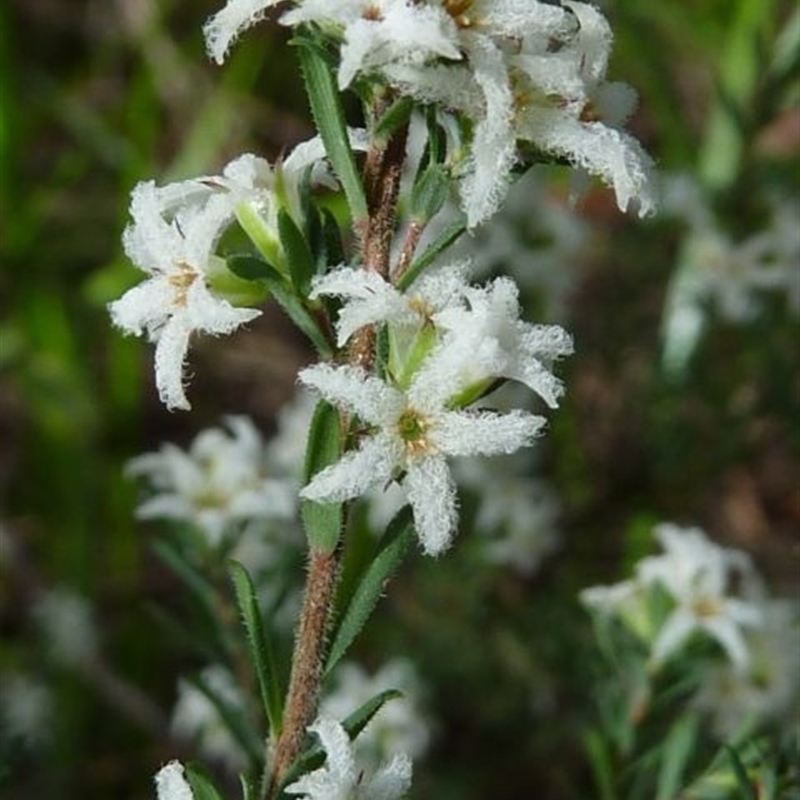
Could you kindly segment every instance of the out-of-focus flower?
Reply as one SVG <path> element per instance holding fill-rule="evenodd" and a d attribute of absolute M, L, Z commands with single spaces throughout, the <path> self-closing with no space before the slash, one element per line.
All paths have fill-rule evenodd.
<path fill-rule="evenodd" d="M 195 800 L 191 787 L 185 777 L 183 765 L 177 761 L 171 761 L 159 770 L 155 777 L 157 800 Z"/>
<path fill-rule="evenodd" d="M 411 784 L 412 764 L 407 755 L 397 755 L 370 777 L 366 777 L 357 764 L 351 743 L 342 725 L 331 718 L 321 717 L 307 729 L 317 735 L 326 753 L 326 765 L 307 774 L 286 788 L 286 793 L 303 796 L 305 800 L 398 800 L 404 796 Z"/>
<path fill-rule="evenodd" d="M 454 473 L 458 484 L 474 492 L 477 504 L 474 524 L 476 531 L 484 538 L 483 549 L 487 560 L 492 563 L 508 566 L 524 576 L 529 577 L 534 574 L 542 560 L 557 547 L 559 540 L 556 525 L 559 508 L 555 495 L 543 481 L 519 473 L 515 464 L 507 464 L 507 458 L 493 460 L 490 467 L 486 461 L 476 458 L 458 459 L 454 464 Z"/>
<path fill-rule="evenodd" d="M 164 444 L 159 451 L 138 456 L 127 463 L 128 474 L 147 477 L 156 493 L 140 505 L 136 513 L 139 519 L 167 518 L 185 521 L 199 526 L 212 546 L 220 545 L 230 525 L 255 520 L 292 520 L 296 508 L 296 479 L 272 475 L 265 443 L 251 420 L 242 416 L 226 417 L 227 431 L 220 428 L 207 429 L 197 436 L 187 452 L 171 444 Z"/>
<path fill-rule="evenodd" d="M 233 773 L 246 767 L 246 755 L 221 716 L 219 710 L 207 693 L 203 691 L 193 682 L 180 678 L 178 684 L 178 698 L 172 714 L 171 729 L 176 736 L 194 742 L 204 755 L 228 765 Z M 242 711 L 242 698 L 230 672 L 222 666 L 212 665 L 203 669 L 199 676 L 202 682 L 225 707 L 237 712 Z"/>
<path fill-rule="evenodd" d="M 33 677 L 19 673 L 2 674 L 0 681 L 0 722 L 4 732 L 9 738 L 22 740 L 28 747 L 38 748 L 51 743 L 53 731 L 54 698 L 48 686 Z"/>
<path fill-rule="evenodd" d="M 740 735 L 743 731 L 765 723 L 800 722 L 800 619 L 796 604 L 783 600 L 771 600 L 760 605 L 765 621 L 761 628 L 746 631 L 746 640 L 750 661 L 746 671 L 737 670 L 729 664 L 714 665 L 710 667 L 694 700 L 694 706 L 710 715 L 713 730 L 721 740 L 730 740 Z"/>
<path fill-rule="evenodd" d="M 388 701 L 372 719 L 353 744 L 357 758 L 375 767 L 382 761 L 397 753 L 407 753 L 411 759 L 416 760 L 424 754 L 430 742 L 430 730 L 420 708 L 422 689 L 418 676 L 411 662 L 404 659 L 394 659 L 381 667 L 374 675 L 370 676 L 358 664 L 346 663 L 337 666 L 335 688 L 324 697 L 320 705 L 322 715 L 342 720 L 379 693 L 391 689 L 397 689 L 403 697 Z"/>
<path fill-rule="evenodd" d="M 95 627 L 92 620 L 91 609 L 87 601 L 79 595 L 65 588 L 57 588 L 43 594 L 37 601 L 33 609 L 33 615 L 42 632 L 48 652 L 55 659 L 66 665 L 74 665 L 91 658 L 96 654 L 97 644 Z"/>
<path fill-rule="evenodd" d="M 646 557 L 637 564 L 634 579 L 609 587 L 595 587 L 583 591 L 580 598 L 588 605 L 605 614 L 617 614 L 634 630 L 651 644 L 651 661 L 654 666 L 660 665 L 676 653 L 694 633 L 700 633 L 716 641 L 724 650 L 733 668 L 741 673 L 747 670 L 751 660 L 745 632 L 763 625 L 763 617 L 756 599 L 761 593 L 761 584 L 749 558 L 744 552 L 719 546 L 712 542 L 698 528 L 684 528 L 666 523 L 655 527 L 655 535 L 666 552 L 661 555 Z M 673 605 L 665 618 L 656 622 L 648 616 L 647 591 L 656 588 L 665 592 Z"/>

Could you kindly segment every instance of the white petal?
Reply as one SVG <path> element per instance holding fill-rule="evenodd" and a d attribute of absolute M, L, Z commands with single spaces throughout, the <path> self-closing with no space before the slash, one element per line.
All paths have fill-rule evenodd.
<path fill-rule="evenodd" d="M 458 521 L 455 486 L 443 455 L 419 457 L 409 464 L 407 474 L 404 482 L 413 511 L 416 530 L 425 554 L 438 555 L 449 546 L 456 529 Z"/>
<path fill-rule="evenodd" d="M 492 412 L 471 413 L 465 412 L 448 412 L 438 419 L 431 435 L 436 445 L 446 454 L 456 456 L 481 454 L 489 455 L 514 452 L 522 447 L 531 445 L 547 421 L 544 418 L 519 410 L 506 414 L 500 414 Z"/>
<path fill-rule="evenodd" d="M 160 769 L 155 778 L 155 782 L 158 800 L 195 800 L 190 786 L 184 776 L 184 767 L 177 761 L 172 761 Z"/>
<path fill-rule="evenodd" d="M 368 375 L 364 370 L 349 365 L 337 366 L 321 363 L 302 370 L 297 377 L 300 382 L 315 389 L 330 402 L 356 413 L 365 420 L 375 425 L 384 426 L 393 424 L 406 405 L 402 394 L 379 379 Z"/>
<path fill-rule="evenodd" d="M 661 630 L 653 646 L 652 653 L 653 660 L 657 663 L 661 663 L 679 649 L 697 626 L 696 618 L 685 609 L 677 608 L 668 618 Z"/>
<path fill-rule="evenodd" d="M 182 315 L 175 315 L 160 331 L 155 353 L 155 369 L 156 383 L 161 401 L 170 409 L 178 409 L 187 410 L 191 408 L 183 388 L 183 366 L 186 359 L 191 331 Z"/>
<path fill-rule="evenodd" d="M 205 23 L 203 30 L 209 55 L 217 64 L 222 64 L 230 46 L 241 32 L 259 22 L 265 15 L 268 8 L 278 4 L 282 0 L 228 0 L 225 7 Z"/>
<path fill-rule="evenodd" d="M 364 800 L 398 800 L 410 789 L 412 776 L 412 762 L 406 754 L 400 754 L 393 757 L 390 762 L 379 770 L 368 784 L 364 793 Z"/>
<path fill-rule="evenodd" d="M 339 502 L 359 496 L 373 488 L 388 483 L 401 460 L 401 450 L 388 434 L 380 433 L 363 441 L 358 450 L 347 452 L 339 461 L 316 474 L 308 485 L 301 490 L 300 497 L 320 502 Z"/>
<path fill-rule="evenodd" d="M 343 782 L 348 782 L 352 785 L 356 784 L 357 776 L 356 767 L 349 738 L 342 725 L 333 719 L 321 717 L 307 729 L 311 732 L 317 734 L 327 755 L 326 762 L 329 771 Z"/>

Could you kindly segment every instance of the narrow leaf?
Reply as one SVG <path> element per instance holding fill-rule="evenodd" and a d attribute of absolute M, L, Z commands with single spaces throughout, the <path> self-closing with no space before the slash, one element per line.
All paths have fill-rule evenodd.
<path fill-rule="evenodd" d="M 237 254 L 226 257 L 226 264 L 229 270 L 238 277 L 247 280 L 262 280 L 267 279 L 280 280 L 281 276 L 278 270 L 277 270 L 263 258 L 248 254 Z"/>
<path fill-rule="evenodd" d="M 326 665 L 326 673 L 329 673 L 346 652 L 362 629 L 373 611 L 388 581 L 398 568 L 407 552 L 414 535 L 413 519 L 410 507 L 406 506 L 393 519 L 386 532 L 386 542 L 365 571 L 344 614 L 336 632 Z"/>
<path fill-rule="evenodd" d="M 191 787 L 194 800 L 224 800 L 223 796 L 216 788 L 211 781 L 202 765 L 195 762 L 191 762 L 185 765 L 185 772 L 189 783 Z"/>
<path fill-rule="evenodd" d="M 729 758 L 737 781 L 737 786 L 741 793 L 742 800 L 758 800 L 758 796 L 748 776 L 746 767 L 741 758 L 734 748 L 728 745 L 723 746 Z"/>
<path fill-rule="evenodd" d="M 346 195 L 354 221 L 366 219 L 368 213 L 365 195 L 353 152 L 350 147 L 345 118 L 334 76 L 331 68 L 312 41 L 301 34 L 295 37 L 293 43 L 297 44 L 301 67 L 313 116 L 329 159 Z"/>
<path fill-rule="evenodd" d="M 456 241 L 467 230 L 465 222 L 461 219 L 448 226 L 430 246 L 413 262 L 409 268 L 400 278 L 397 283 L 397 288 L 402 291 L 408 288 L 419 275 L 426 268 L 437 258 L 439 254 Z"/>
<path fill-rule="evenodd" d="M 374 137 L 377 143 L 382 144 L 386 144 L 398 129 L 408 121 L 415 104 L 411 97 L 405 96 L 393 102 L 378 120 L 374 127 L 373 132 Z"/>
<path fill-rule="evenodd" d="M 427 167 L 418 175 L 413 187 L 411 195 L 411 214 L 414 219 L 426 222 L 436 215 L 442 207 L 447 198 L 449 187 L 449 176 L 448 171 L 444 166 L 434 163 Z"/>
<path fill-rule="evenodd" d="M 278 211 L 278 227 L 283 248 L 286 255 L 290 277 L 295 288 L 300 296 L 307 297 L 310 289 L 311 279 L 315 271 L 314 259 L 305 237 L 292 218 L 283 208 Z"/>
<path fill-rule="evenodd" d="M 697 717 L 693 715 L 684 715 L 671 728 L 664 743 L 662 763 L 658 778 L 656 800 L 673 800 L 678 796 L 683 776 L 692 753 L 697 738 L 698 722 Z"/>
<path fill-rule="evenodd" d="M 304 472 L 306 483 L 319 471 L 338 460 L 342 452 L 342 434 L 339 414 L 335 407 L 324 401 L 320 401 L 315 410 L 309 432 Z M 339 540 L 343 522 L 343 503 L 319 503 L 305 499 L 301 504 L 301 516 L 309 542 L 314 549 L 332 553 Z"/>
<path fill-rule="evenodd" d="M 264 708 L 268 718 L 271 733 L 274 739 L 279 734 L 282 724 L 282 701 L 283 691 L 271 642 L 265 630 L 253 583 L 245 568 L 238 562 L 231 560 L 228 567 L 245 628 L 250 652 L 257 678 Z"/>
<path fill-rule="evenodd" d="M 278 280 L 266 279 L 267 285 L 273 298 L 301 331 L 305 334 L 314 345 L 322 358 L 329 358 L 333 351 L 330 343 L 318 324 L 302 301 L 284 281 Z"/>

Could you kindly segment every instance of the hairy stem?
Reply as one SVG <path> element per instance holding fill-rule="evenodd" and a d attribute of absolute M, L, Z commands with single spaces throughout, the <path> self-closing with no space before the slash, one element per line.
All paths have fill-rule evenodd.
<path fill-rule="evenodd" d="M 339 548 L 331 552 L 312 549 L 309 555 L 308 573 L 305 592 L 293 658 L 291 675 L 282 731 L 274 751 L 271 781 L 266 798 L 276 797 L 290 767 L 302 751 L 307 726 L 312 722 L 316 714 L 327 639 L 327 635 L 338 574 L 339 552 Z"/>

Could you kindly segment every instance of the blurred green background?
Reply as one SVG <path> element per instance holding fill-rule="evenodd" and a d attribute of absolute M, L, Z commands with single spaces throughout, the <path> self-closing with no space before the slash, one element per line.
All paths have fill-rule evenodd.
<path fill-rule="evenodd" d="M 4 743 L 0 789 L 6 799 L 151 798 L 151 774 L 167 758 L 184 754 L 126 707 L 141 695 L 166 712 L 185 656 L 153 626 L 145 601 L 176 605 L 177 584 L 149 553 L 146 532 L 132 520 L 137 488 L 121 474 L 124 461 L 167 440 L 184 444 L 224 413 L 249 413 L 269 433 L 277 410 L 292 394 L 296 370 L 312 353 L 277 310 L 227 341 L 202 340 L 192 351 L 192 413 L 171 415 L 156 401 L 150 346 L 112 331 L 104 305 L 141 278 L 120 252 L 130 190 L 141 179 L 169 180 L 214 172 L 243 150 L 273 158 L 312 132 L 294 55 L 275 25 L 261 25 L 243 37 L 222 70 L 205 57 L 200 25 L 220 3 L 165 0 L 8 0 L 0 6 L 0 564 L 0 672 L 39 673 L 56 691 L 45 756 Z M 661 519 L 698 523 L 727 543 L 750 550 L 779 593 L 795 593 L 800 541 L 798 324 L 782 297 L 768 297 L 763 312 L 744 325 L 713 318 L 682 381 L 667 380 L 659 368 L 659 329 L 683 228 L 669 220 L 638 221 L 618 215 L 610 193 L 597 189 L 578 206 L 598 230 L 563 322 L 575 334 L 577 355 L 560 368 L 569 389 L 541 447 L 540 471 L 557 488 L 563 504 L 563 547 L 532 579 L 476 572 L 457 549 L 444 560 L 412 565 L 386 609 L 390 632 L 375 635 L 362 654 L 377 663 L 384 649 L 413 654 L 431 687 L 442 737 L 418 772 L 417 797 L 470 798 L 535 797 L 571 797 L 585 769 L 575 731 L 586 704 L 577 648 L 589 629 L 574 597 L 583 586 L 611 579 L 648 549 L 650 524 Z M 634 85 L 642 103 L 631 127 L 665 172 L 692 171 L 720 190 L 718 211 L 734 234 L 757 230 L 763 210 L 755 199 L 776 188 L 798 196 L 800 127 L 795 84 L 771 86 L 764 74 L 793 3 L 704 0 L 689 2 L 617 0 L 603 4 L 617 36 L 610 77 Z M 122 701 L 103 679 L 50 665 L 27 612 L 44 588 L 68 586 L 92 602 L 107 673 L 121 679 Z M 552 686 L 555 706 L 519 740 L 530 721 L 519 709 L 533 684 Z"/>

